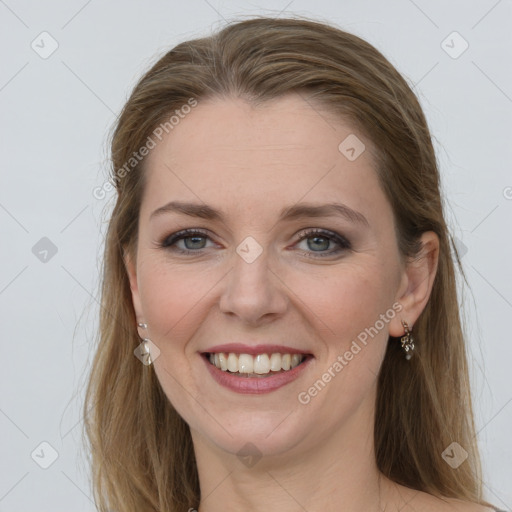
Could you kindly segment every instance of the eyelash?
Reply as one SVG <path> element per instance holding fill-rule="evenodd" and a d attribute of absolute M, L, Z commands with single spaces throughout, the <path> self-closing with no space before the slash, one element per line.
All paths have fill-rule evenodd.
<path fill-rule="evenodd" d="M 339 247 L 335 250 L 325 253 L 313 251 L 307 252 L 301 251 L 304 256 L 312 258 L 320 258 L 335 255 L 345 250 L 351 249 L 351 244 L 346 238 L 332 231 L 316 228 L 312 228 L 303 232 L 297 243 L 299 243 L 303 240 L 316 236 L 320 236 L 338 244 Z M 158 247 L 177 252 L 184 255 L 197 254 L 205 248 L 194 250 L 184 249 L 172 247 L 178 241 L 193 237 L 198 235 L 203 238 L 209 238 L 208 232 L 198 229 L 186 229 L 167 236 L 158 244 Z"/>

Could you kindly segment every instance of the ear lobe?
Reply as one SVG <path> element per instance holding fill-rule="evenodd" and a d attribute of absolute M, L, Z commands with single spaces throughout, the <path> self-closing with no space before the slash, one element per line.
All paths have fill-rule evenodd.
<path fill-rule="evenodd" d="M 134 262 L 131 253 L 125 249 L 123 256 L 126 270 L 129 280 L 132 298 L 132 302 L 137 320 L 143 322 L 144 317 L 141 304 L 137 279 L 137 275 L 136 262 Z"/>
<path fill-rule="evenodd" d="M 437 272 L 439 255 L 439 238 L 433 231 L 422 233 L 421 240 L 422 247 L 418 256 L 407 263 L 404 270 L 402 286 L 400 288 L 401 294 L 397 297 L 397 301 L 402 305 L 403 309 L 393 320 L 390 324 L 389 332 L 391 336 L 396 337 L 404 335 L 404 328 L 402 324 L 402 320 L 406 321 L 411 329 L 425 307 L 430 297 L 435 277 Z"/>

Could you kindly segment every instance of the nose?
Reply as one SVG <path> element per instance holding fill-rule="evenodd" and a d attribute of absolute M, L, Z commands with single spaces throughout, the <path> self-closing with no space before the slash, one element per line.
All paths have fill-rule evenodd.
<path fill-rule="evenodd" d="M 246 324 L 257 325 L 281 317 L 286 311 L 288 304 L 286 289 L 279 277 L 277 272 L 269 267 L 267 251 L 263 251 L 254 261 L 244 258 L 237 253 L 234 254 L 234 264 L 232 270 L 226 275 L 225 287 L 220 299 L 220 309 L 223 313 L 237 317 Z"/>

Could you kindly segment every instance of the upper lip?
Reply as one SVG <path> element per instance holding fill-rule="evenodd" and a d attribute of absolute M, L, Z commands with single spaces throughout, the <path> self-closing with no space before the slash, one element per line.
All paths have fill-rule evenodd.
<path fill-rule="evenodd" d="M 204 353 L 220 353 L 251 354 L 250 355 L 279 353 L 284 354 L 311 354 L 308 351 L 292 347 L 281 345 L 262 344 L 254 345 L 247 345 L 239 343 L 229 343 L 211 347 L 204 351 Z"/>

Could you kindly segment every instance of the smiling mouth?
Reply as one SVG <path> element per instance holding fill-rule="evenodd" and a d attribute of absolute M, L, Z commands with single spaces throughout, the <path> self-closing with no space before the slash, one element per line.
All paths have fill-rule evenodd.
<path fill-rule="evenodd" d="M 258 378 L 263 378 L 289 371 L 301 364 L 312 356 L 309 354 L 296 354 L 266 353 L 254 355 L 249 354 L 225 353 L 227 352 L 211 353 L 208 352 L 203 354 L 207 361 L 221 371 L 241 377 Z"/>

